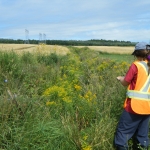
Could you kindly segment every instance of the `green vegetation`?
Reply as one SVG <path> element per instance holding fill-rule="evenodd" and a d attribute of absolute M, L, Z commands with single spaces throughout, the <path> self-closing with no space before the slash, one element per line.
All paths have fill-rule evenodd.
<path fill-rule="evenodd" d="M 109 59 L 114 60 L 120 62 L 125 61 L 129 63 L 131 63 L 135 60 L 134 59 L 133 55 L 125 54 L 110 53 L 105 52 L 99 52 L 100 56 L 100 57 Z"/>
<path fill-rule="evenodd" d="M 86 41 L 80 40 L 48 40 L 47 38 L 46 42 L 47 45 L 58 45 L 73 46 L 134 46 L 135 44 L 135 42 L 125 41 L 110 40 L 106 40 L 102 39 L 98 40 L 93 39 L 89 40 L 84 40 Z M 21 39 L 16 40 L 12 39 L 0 39 L 0 43 L 16 44 L 25 44 L 23 43 L 27 42 Z M 42 42 L 44 42 L 45 44 L 45 41 L 40 41 L 36 40 L 32 39 L 34 40 L 29 40 L 28 42 L 31 44 L 38 44 Z"/>
<path fill-rule="evenodd" d="M 0 52 L 0 109 L 0 149 L 15 150 L 86 150 L 113 150 L 113 139 L 118 119 L 122 111 L 124 102 L 126 89 L 116 80 L 116 77 L 125 73 L 129 66 L 128 59 L 119 55 L 102 54 L 92 51 L 87 48 L 82 48 L 82 49 L 70 47 L 71 53 L 65 56 L 57 55 L 54 53 L 48 55 L 40 54 L 41 53 L 34 54 L 26 53 L 19 55 L 13 52 Z M 121 60 L 116 61 L 117 57 Z M 116 60 L 112 59 L 113 56 Z"/>

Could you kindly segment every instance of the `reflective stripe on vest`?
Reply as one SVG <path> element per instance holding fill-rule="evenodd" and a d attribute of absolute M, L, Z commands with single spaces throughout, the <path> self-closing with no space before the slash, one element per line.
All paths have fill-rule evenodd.
<path fill-rule="evenodd" d="M 127 97 L 137 99 L 139 100 L 150 101 L 150 93 L 148 91 L 150 87 L 150 75 L 148 76 L 148 67 L 146 63 L 147 62 L 141 61 L 143 62 L 138 62 L 138 64 L 142 66 L 146 73 L 148 77 L 149 78 L 147 78 L 145 83 L 142 88 L 138 91 L 134 90 L 127 90 L 127 94 L 126 92 Z"/>

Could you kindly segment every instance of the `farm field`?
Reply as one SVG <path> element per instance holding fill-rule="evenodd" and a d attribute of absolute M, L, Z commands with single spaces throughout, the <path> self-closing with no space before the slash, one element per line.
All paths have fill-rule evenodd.
<path fill-rule="evenodd" d="M 38 52 L 40 51 L 42 53 L 53 53 L 55 52 L 57 54 L 62 54 L 64 55 L 68 53 L 69 51 L 69 49 L 67 47 L 54 45 L 49 45 L 41 44 L 37 45 L 33 44 L 0 44 L 0 50 L 5 51 L 10 51 L 14 50 L 12 51 L 19 53 L 26 52 L 35 53 L 33 52 Z"/>
<path fill-rule="evenodd" d="M 64 46 L 50 45 L 43 45 L 27 44 L 0 44 L 0 50 L 8 51 L 12 50 L 19 53 L 22 52 L 34 52 L 38 50 L 42 50 L 44 52 L 51 52 L 51 53 L 55 51 L 56 53 L 61 54 L 65 54 L 69 52 L 69 49 L 68 48 Z M 126 54 L 131 54 L 133 52 L 134 48 L 135 47 L 127 47 L 111 46 L 87 46 L 89 49 L 97 51 L 109 53 Z M 86 46 L 84 46 L 75 46 L 73 47 L 82 48 Z"/>
<path fill-rule="evenodd" d="M 0 51 L 12 51 L 18 53 L 16 54 L 21 54 L 25 52 L 36 53 L 40 52 L 41 53 L 46 54 L 55 53 L 59 55 L 65 55 L 69 53 L 70 53 L 70 51 L 69 47 L 64 46 L 52 45 L 38 44 L 40 45 L 30 44 L 0 44 Z M 110 59 L 118 61 L 128 61 L 130 64 L 133 60 L 133 56 L 131 55 L 132 51 L 133 53 L 134 47 L 130 47 L 108 46 L 87 46 L 90 50 L 96 51 L 100 53 L 101 57 Z M 86 46 L 72 46 L 80 49 L 83 48 L 83 50 Z"/>
<path fill-rule="evenodd" d="M 133 52 L 134 48 L 135 47 L 128 47 L 114 46 L 87 46 L 89 49 L 103 52 L 111 53 L 126 54 L 131 54 Z M 85 46 L 76 46 L 74 47 L 82 48 Z"/>

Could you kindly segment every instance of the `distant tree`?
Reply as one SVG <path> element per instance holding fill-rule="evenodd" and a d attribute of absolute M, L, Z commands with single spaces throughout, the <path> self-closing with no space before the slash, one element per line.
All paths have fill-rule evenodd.
<path fill-rule="evenodd" d="M 46 44 L 49 45 L 58 45 L 73 46 L 134 46 L 135 44 L 134 42 L 126 41 L 109 40 L 99 39 L 101 40 L 97 39 L 93 39 L 84 41 L 80 40 L 46 40 Z M 16 44 L 23 44 L 24 42 L 24 40 L 20 39 L 16 40 L 12 39 L 2 39 L 1 37 L 0 42 L 1 43 Z M 39 42 L 39 40 L 35 40 L 33 39 L 28 41 L 30 42 L 28 43 L 33 44 L 38 44 Z"/>

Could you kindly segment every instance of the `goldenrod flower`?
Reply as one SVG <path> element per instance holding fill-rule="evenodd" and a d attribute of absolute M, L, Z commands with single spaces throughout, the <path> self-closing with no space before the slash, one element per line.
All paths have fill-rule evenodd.
<path fill-rule="evenodd" d="M 92 102 L 95 98 L 96 100 L 96 94 L 92 94 L 91 90 L 90 92 L 89 90 L 84 96 L 84 97 L 88 102 Z"/>
<path fill-rule="evenodd" d="M 84 97 L 86 99 L 90 98 L 89 97 L 88 94 L 85 94 Z"/>
<path fill-rule="evenodd" d="M 114 68 L 115 69 L 119 68 L 115 65 Z"/>
<path fill-rule="evenodd" d="M 92 150 L 92 147 L 89 145 L 84 147 L 83 146 L 82 150 Z"/>
<path fill-rule="evenodd" d="M 88 136 L 86 134 L 84 137 L 83 135 L 83 140 L 87 140 Z"/>
<path fill-rule="evenodd" d="M 80 86 L 75 84 L 74 87 L 77 91 L 79 91 L 83 88 Z"/>
<path fill-rule="evenodd" d="M 46 104 L 46 106 L 55 105 L 57 103 L 53 101 L 47 101 Z"/>
<path fill-rule="evenodd" d="M 65 97 L 64 96 L 63 101 L 67 103 L 71 103 L 72 101 L 69 97 Z"/>

